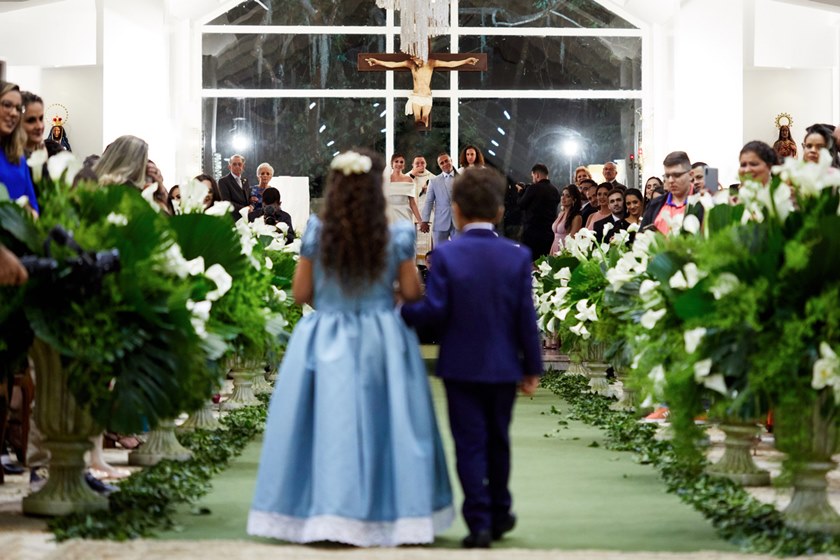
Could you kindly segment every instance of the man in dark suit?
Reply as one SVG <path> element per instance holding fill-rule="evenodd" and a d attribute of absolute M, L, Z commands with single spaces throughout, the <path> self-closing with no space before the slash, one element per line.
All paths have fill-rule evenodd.
<path fill-rule="evenodd" d="M 596 238 L 599 242 L 604 242 L 609 243 L 617 231 L 625 230 L 630 226 L 624 216 L 625 212 L 624 193 L 621 189 L 615 188 L 609 192 L 608 199 L 608 203 L 611 214 L 610 216 L 596 222 L 593 227 Z M 612 226 L 605 234 L 604 229 L 608 224 Z"/>
<path fill-rule="evenodd" d="M 247 179 L 243 175 L 245 163 L 245 158 L 239 154 L 235 154 L 230 157 L 228 166 L 230 173 L 221 178 L 218 184 L 222 200 L 229 201 L 233 205 L 234 219 L 237 222 L 241 217 L 240 211 L 245 207 L 249 207 L 250 191 L 250 186 Z"/>
<path fill-rule="evenodd" d="M 533 184 L 525 185 L 520 183 L 516 185 L 519 195 L 518 204 L 523 213 L 522 218 L 523 227 L 522 242 L 531 249 L 532 261 L 535 261 L 542 256 L 547 255 L 550 251 L 554 236 L 552 225 L 557 216 L 560 199 L 559 190 L 548 180 L 548 169 L 543 163 L 538 163 L 533 166 L 531 173 Z"/>
<path fill-rule="evenodd" d="M 603 169 L 603 175 L 606 183 L 610 183 L 611 188 L 620 187 L 618 188 L 626 189 L 626 186 L 620 183 L 616 180 L 617 174 L 617 167 L 615 163 L 611 161 L 609 161 L 604 164 Z"/>
<path fill-rule="evenodd" d="M 273 187 L 267 187 L 263 193 L 261 207 L 249 213 L 248 218 L 249 222 L 253 222 L 257 218 L 263 217 L 266 224 L 277 226 L 282 223 L 286 225 L 285 240 L 287 244 L 292 242 L 295 238 L 295 232 L 293 228 L 290 214 L 281 209 L 281 196 L 278 190 Z"/>
<path fill-rule="evenodd" d="M 585 179 L 581 181 L 581 193 L 583 198 L 585 192 L 585 204 L 582 205 L 581 210 L 582 224 L 585 226 L 590 215 L 597 212 L 599 208 L 596 202 L 592 202 L 597 199 L 597 188 L 598 184 L 593 179 Z"/>
<path fill-rule="evenodd" d="M 691 161 L 685 152 L 679 151 L 668 154 L 663 162 L 665 170 L 664 177 L 666 190 L 670 191 L 667 195 L 658 197 L 650 202 L 645 210 L 640 223 L 641 231 L 654 228 L 662 233 L 669 234 L 671 224 L 690 215 L 695 215 L 701 223 L 705 212 L 701 203 L 690 204 L 689 199 L 692 189 Z"/>
<path fill-rule="evenodd" d="M 446 390 L 450 424 L 455 444 L 458 476 L 464 491 L 463 515 L 470 532 L 462 543 L 465 548 L 488 548 L 491 542 L 513 528 L 516 518 L 511 511 L 512 499 L 508 486 L 510 467 L 509 426 L 518 385 L 526 395 L 534 392 L 543 369 L 531 284 L 531 256 L 527 250 L 496 234 L 492 229 L 502 216 L 505 187 L 504 177 L 491 168 L 469 168 L 454 183 L 452 197 L 453 216 L 462 234 L 436 249 L 423 300 L 402 307 L 402 316 L 411 325 L 435 325 L 439 330 L 440 351 L 435 373 L 443 379 Z"/>

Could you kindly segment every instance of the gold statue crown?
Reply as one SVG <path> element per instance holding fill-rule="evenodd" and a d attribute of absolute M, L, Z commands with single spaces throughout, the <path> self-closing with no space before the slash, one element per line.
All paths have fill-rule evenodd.
<path fill-rule="evenodd" d="M 776 128 L 781 128 L 782 126 L 786 126 L 789 128 L 793 126 L 793 121 L 791 115 L 783 112 L 775 117 L 775 124 Z"/>

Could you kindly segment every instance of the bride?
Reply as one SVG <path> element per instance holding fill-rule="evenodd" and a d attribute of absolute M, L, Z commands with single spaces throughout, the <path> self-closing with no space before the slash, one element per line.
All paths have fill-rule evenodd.
<path fill-rule="evenodd" d="M 400 221 L 408 221 L 414 223 L 422 222 L 415 196 L 415 187 L 413 179 L 408 175 L 404 174 L 405 158 L 403 154 L 395 153 L 391 159 L 391 173 L 384 182 L 384 187 L 387 204 L 387 216 L 390 225 Z"/>

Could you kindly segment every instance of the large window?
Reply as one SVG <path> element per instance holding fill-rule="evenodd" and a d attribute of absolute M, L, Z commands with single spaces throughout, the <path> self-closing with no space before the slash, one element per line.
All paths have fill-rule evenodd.
<path fill-rule="evenodd" d="M 205 170 L 220 172 L 231 153 L 243 153 L 250 163 L 245 173 L 254 174 L 257 162 L 271 162 L 277 174 L 309 176 L 312 195 L 318 198 L 329 159 L 336 153 L 354 146 L 370 147 L 387 155 L 396 150 L 408 156 L 425 155 L 436 173 L 435 156 L 443 150 L 456 155 L 466 143 L 480 146 L 488 162 L 516 180 L 526 180 L 534 162 L 547 163 L 557 184 L 568 181 L 569 170 L 580 164 L 626 160 L 638 150 L 641 108 L 643 35 L 640 29 L 594 0 L 510 0 L 490 2 L 479 0 L 453 0 L 458 16 L 449 34 L 432 39 L 433 52 L 485 53 L 489 59 L 487 72 L 436 72 L 431 83 L 434 98 L 431 132 L 417 132 L 404 108 L 413 83 L 409 72 L 358 72 L 355 65 L 359 52 L 399 52 L 399 15 L 377 8 L 374 0 L 248 0 L 209 20 L 202 29 L 202 70 Z M 636 184 L 637 177 L 627 176 L 628 185 Z"/>

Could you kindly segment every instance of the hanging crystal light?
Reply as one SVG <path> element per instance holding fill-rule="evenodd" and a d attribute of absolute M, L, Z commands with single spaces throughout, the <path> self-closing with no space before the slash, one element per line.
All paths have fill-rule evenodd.
<path fill-rule="evenodd" d="M 449 32 L 449 20 L 450 4 L 449 0 L 376 0 L 377 7 L 401 11 L 401 21 L 400 48 L 404 53 L 421 58 L 424 62 L 428 60 L 429 50 L 429 37 L 443 35 Z"/>

